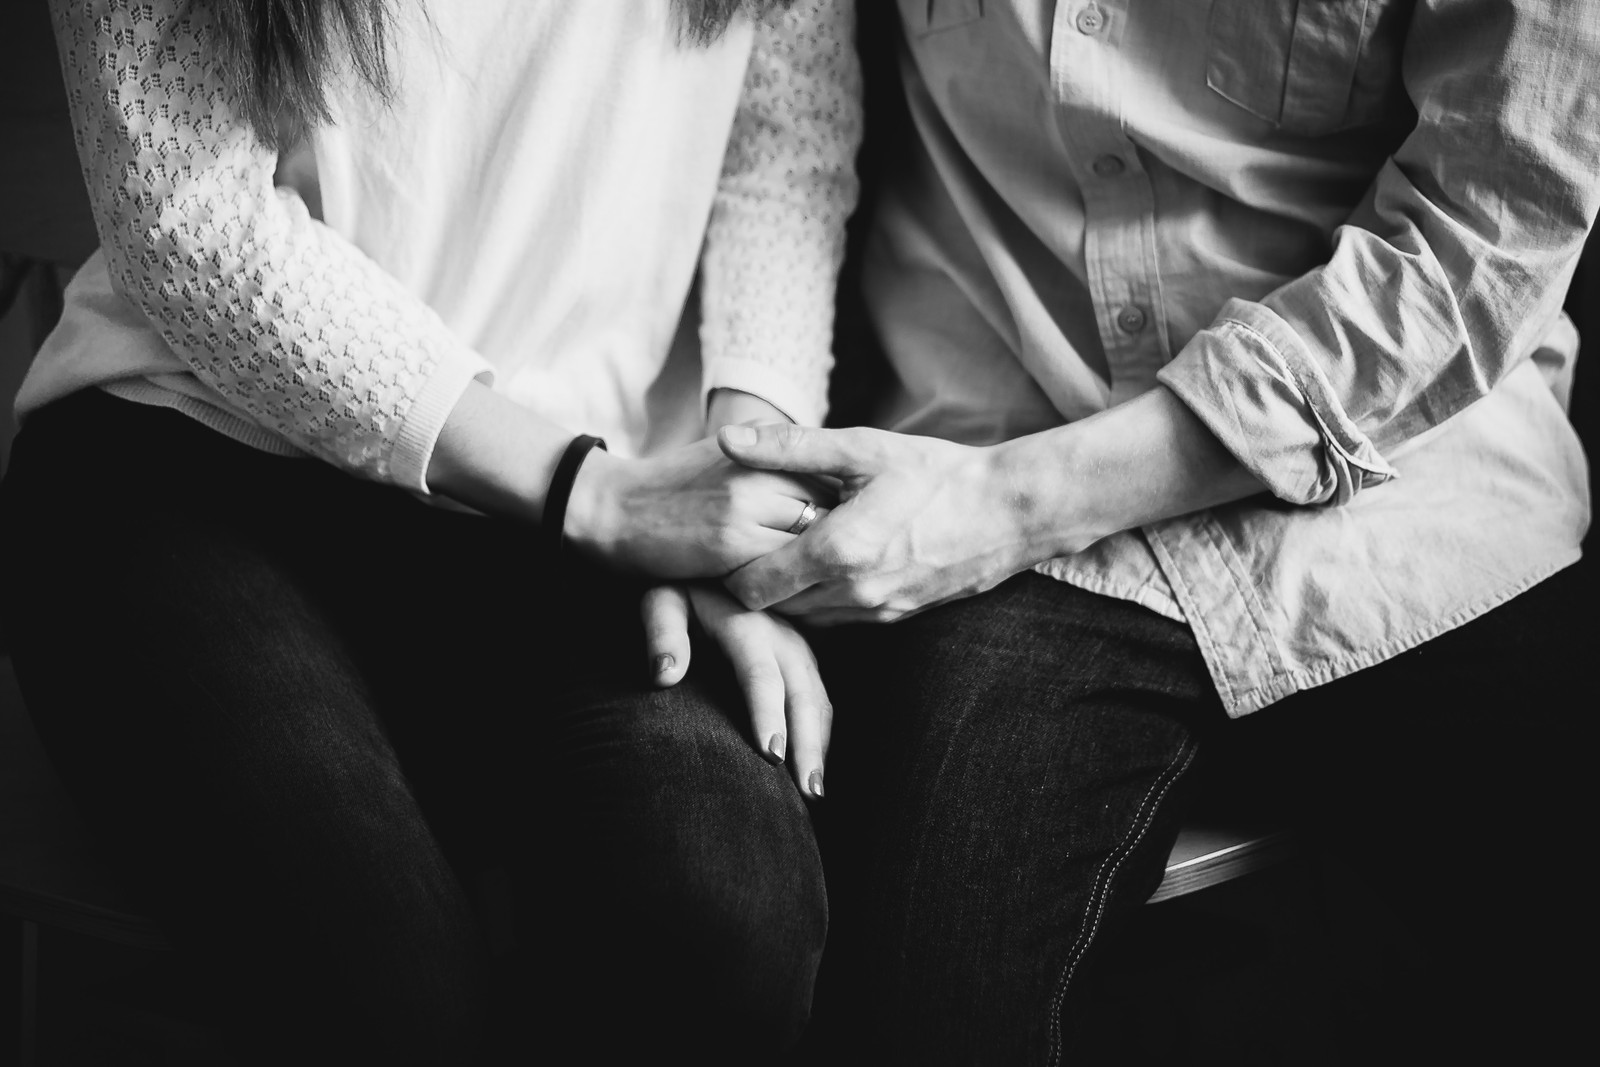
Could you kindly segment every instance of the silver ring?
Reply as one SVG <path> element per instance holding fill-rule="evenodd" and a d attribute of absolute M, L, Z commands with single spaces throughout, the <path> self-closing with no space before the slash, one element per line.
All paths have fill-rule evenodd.
<path fill-rule="evenodd" d="M 807 501 L 795 522 L 788 528 L 787 532 L 796 535 L 803 533 L 814 521 L 818 513 L 818 509 L 814 503 Z"/>

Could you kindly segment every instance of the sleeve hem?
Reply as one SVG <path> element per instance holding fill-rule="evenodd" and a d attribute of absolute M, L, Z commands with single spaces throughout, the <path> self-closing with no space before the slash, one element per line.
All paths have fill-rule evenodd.
<path fill-rule="evenodd" d="M 1216 322 L 1200 334 L 1158 375 L 1158 381 L 1172 390 L 1274 495 L 1294 505 L 1345 504 L 1361 490 L 1396 477 L 1396 472 L 1342 410 L 1322 372 L 1280 321 L 1259 305 L 1230 300 Z"/>
<path fill-rule="evenodd" d="M 757 396 L 776 407 L 798 425 L 820 426 L 827 413 L 826 391 L 796 383 L 790 376 L 767 364 L 738 357 L 708 357 L 702 373 L 701 400 L 702 411 L 706 409 L 711 391 L 720 388 L 734 389 Z"/>
<path fill-rule="evenodd" d="M 426 476 L 437 438 L 454 407 L 474 379 L 493 385 L 494 369 L 476 353 L 468 353 L 447 360 L 429 379 L 405 415 L 393 449 L 389 480 L 398 486 L 426 495 L 431 495 Z"/>

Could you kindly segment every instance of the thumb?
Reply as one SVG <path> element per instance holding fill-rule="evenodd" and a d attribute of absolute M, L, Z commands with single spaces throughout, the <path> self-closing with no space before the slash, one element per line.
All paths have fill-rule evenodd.
<path fill-rule="evenodd" d="M 874 431 L 856 428 L 844 429 L 822 429 L 783 424 L 769 424 L 757 426 L 726 426 L 718 432 L 718 444 L 729 459 L 748 467 L 797 473 L 851 477 L 870 473 L 869 457 L 874 451 L 870 436 Z"/>
<path fill-rule="evenodd" d="M 669 687 L 681 680 L 689 665 L 690 647 L 688 628 L 688 599 L 683 587 L 663 584 L 645 592 L 641 606 L 641 615 L 645 633 L 650 674 L 655 684 L 660 687 Z"/>

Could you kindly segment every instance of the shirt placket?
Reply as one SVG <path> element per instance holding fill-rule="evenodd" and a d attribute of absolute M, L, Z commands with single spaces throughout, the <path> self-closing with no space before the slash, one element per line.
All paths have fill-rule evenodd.
<path fill-rule="evenodd" d="M 1110 404 L 1121 403 L 1153 387 L 1157 372 L 1170 357 L 1166 326 L 1161 308 L 1155 237 L 1154 191 L 1134 144 L 1123 129 L 1119 52 L 1127 18 L 1127 0 L 1064 0 L 1056 5 L 1050 49 L 1051 80 L 1057 103 L 1057 123 L 1084 206 L 1086 279 L 1096 311 L 1098 332 L 1111 378 Z"/>

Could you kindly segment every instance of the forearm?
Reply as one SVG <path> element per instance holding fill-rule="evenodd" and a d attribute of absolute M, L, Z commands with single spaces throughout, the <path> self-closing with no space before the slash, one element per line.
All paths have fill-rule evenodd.
<path fill-rule="evenodd" d="M 536 522 L 542 517 L 545 497 L 556 465 L 573 434 L 478 382 L 473 381 L 452 410 L 434 446 L 426 474 L 430 490 L 487 513 Z"/>
<path fill-rule="evenodd" d="M 559 460 L 573 433 L 477 382 L 472 382 L 452 410 L 438 438 L 428 465 L 429 490 L 488 513 L 536 522 L 542 517 L 547 490 Z M 768 401 L 738 390 L 720 389 L 713 392 L 708 410 L 706 430 L 709 435 L 724 425 L 749 422 L 783 422 L 789 420 Z M 604 464 L 609 457 L 591 457 L 586 463 Z"/>
<path fill-rule="evenodd" d="M 1262 485 L 1170 390 L 1159 387 L 1128 402 L 1084 420 L 994 446 L 990 458 L 998 483 L 1009 488 L 1009 505 L 1017 519 L 1034 562 L 1079 551 L 1112 533 L 1238 500 L 1262 492 Z"/>
<path fill-rule="evenodd" d="M 277 154 L 259 139 L 240 109 L 218 45 L 219 17 L 208 5 L 117 0 L 51 1 L 70 114 L 111 281 L 201 382 L 236 410 L 316 456 L 368 477 L 419 490 L 424 487 L 426 448 L 467 379 L 492 373 L 487 363 L 454 336 L 437 314 L 346 238 L 311 218 L 297 197 L 280 195 L 273 182 Z"/>

